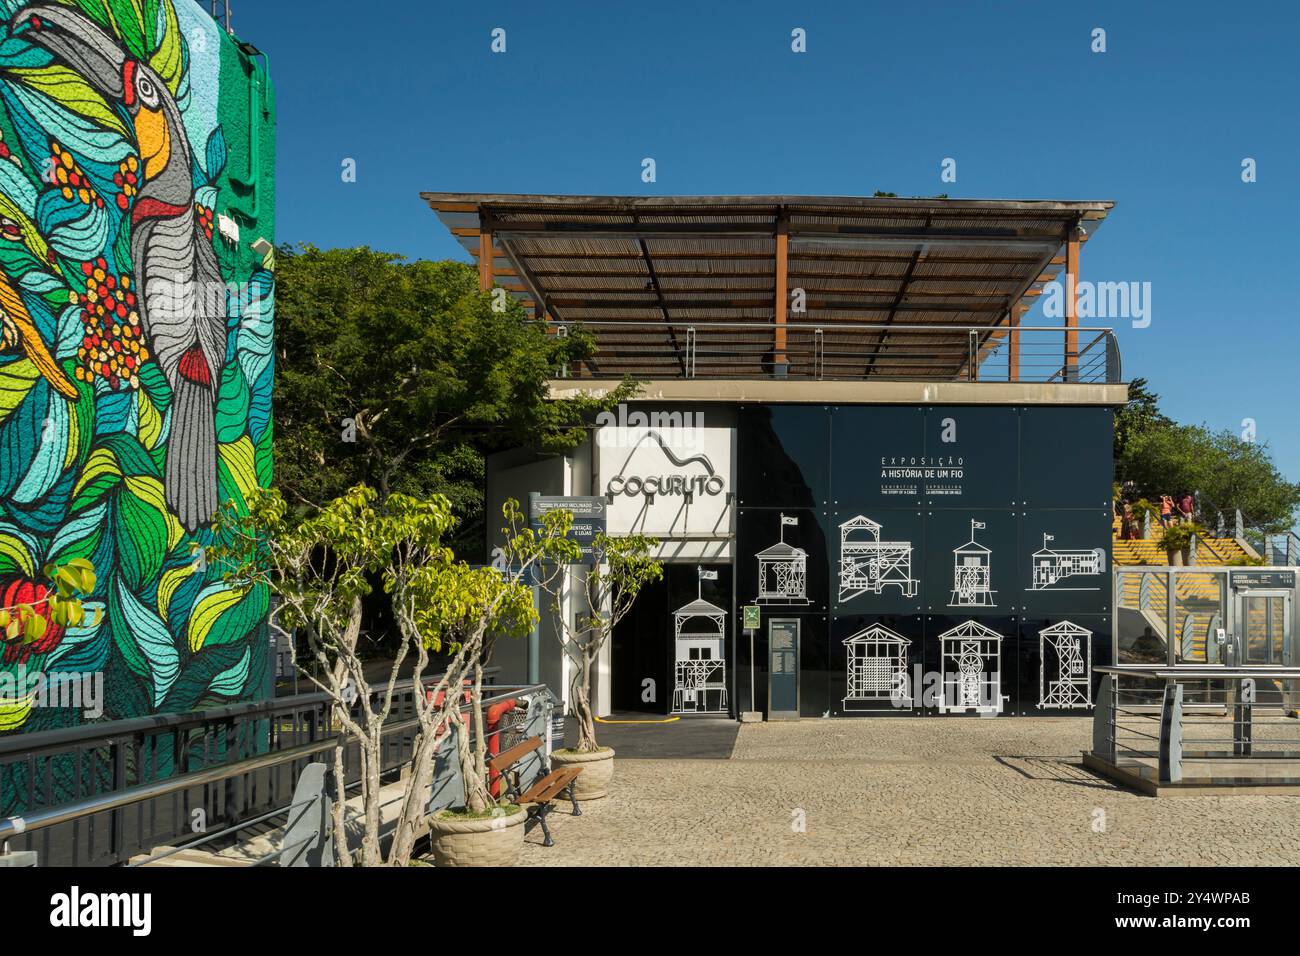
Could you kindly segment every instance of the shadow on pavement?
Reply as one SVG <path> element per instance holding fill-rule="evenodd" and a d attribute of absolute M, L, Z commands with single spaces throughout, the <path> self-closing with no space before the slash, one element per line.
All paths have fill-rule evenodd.
<path fill-rule="evenodd" d="M 1078 786 L 1112 790 L 1116 789 L 1114 784 L 1095 775 L 1081 765 L 1076 758 L 1050 756 L 994 755 L 994 760 L 1031 780 L 1060 782 Z"/>
<path fill-rule="evenodd" d="M 619 758 L 636 759 L 727 759 L 731 757 L 739 730 L 739 722 L 730 719 L 685 717 L 671 722 L 648 722 L 645 714 L 631 713 L 627 714 L 612 714 L 597 724 L 596 733 L 600 744 L 614 748 Z M 571 746 L 576 742 L 576 727 L 573 718 L 566 720 L 566 745 Z"/>

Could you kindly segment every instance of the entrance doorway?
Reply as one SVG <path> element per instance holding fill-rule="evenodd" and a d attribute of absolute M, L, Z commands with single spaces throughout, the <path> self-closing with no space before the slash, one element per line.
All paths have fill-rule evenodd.
<path fill-rule="evenodd" d="M 616 712 L 632 713 L 724 716 L 730 714 L 733 682 L 730 660 L 734 626 L 733 617 L 732 570 L 729 564 L 668 563 L 664 568 L 664 578 L 642 589 L 630 614 L 616 626 L 611 643 L 611 707 Z"/>
<path fill-rule="evenodd" d="M 1237 619 L 1240 632 L 1243 663 L 1250 665 L 1283 666 L 1295 663 L 1292 648 L 1292 620 L 1291 593 L 1283 590 L 1246 590 L 1237 593 Z"/>

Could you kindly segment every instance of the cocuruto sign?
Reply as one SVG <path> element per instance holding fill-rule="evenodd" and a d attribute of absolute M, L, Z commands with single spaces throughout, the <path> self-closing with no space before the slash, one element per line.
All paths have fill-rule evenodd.
<path fill-rule="evenodd" d="M 601 428 L 598 433 L 599 461 L 597 480 L 608 501 L 608 521 L 610 533 L 629 531 L 663 534 L 690 532 L 726 532 L 729 518 L 733 429 L 695 426 L 688 429 L 622 425 Z"/>
<path fill-rule="evenodd" d="M 665 461 L 680 471 L 671 473 L 643 475 L 637 474 L 627 475 L 620 473 L 610 478 L 606 485 L 607 494 L 632 496 L 641 495 L 719 495 L 726 489 L 726 481 L 717 471 L 707 455 L 697 454 L 684 458 L 679 457 L 660 433 L 654 430 L 647 430 L 641 441 L 657 445 L 662 452 Z M 693 466 L 699 466 L 698 473 L 693 473 Z"/>

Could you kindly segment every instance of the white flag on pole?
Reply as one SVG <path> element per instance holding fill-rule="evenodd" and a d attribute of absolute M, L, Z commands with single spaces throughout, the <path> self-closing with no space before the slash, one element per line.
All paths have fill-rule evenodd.
<path fill-rule="evenodd" d="M 797 526 L 798 522 L 798 517 L 788 517 L 781 513 L 780 518 L 782 526 Z"/>
<path fill-rule="evenodd" d="M 973 529 L 986 529 L 986 522 L 974 521 L 972 524 Z"/>
<path fill-rule="evenodd" d="M 708 570 L 701 568 L 699 570 L 699 580 L 718 580 L 718 570 Z"/>

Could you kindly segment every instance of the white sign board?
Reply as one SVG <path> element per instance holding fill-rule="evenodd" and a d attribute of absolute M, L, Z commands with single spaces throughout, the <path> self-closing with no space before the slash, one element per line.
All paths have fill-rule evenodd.
<path fill-rule="evenodd" d="M 735 430 L 689 423 L 684 426 L 646 414 L 649 424 L 620 423 L 597 428 L 598 491 L 607 496 L 607 530 L 609 534 L 645 533 L 662 539 L 713 536 L 724 539 L 731 531 Z"/>

